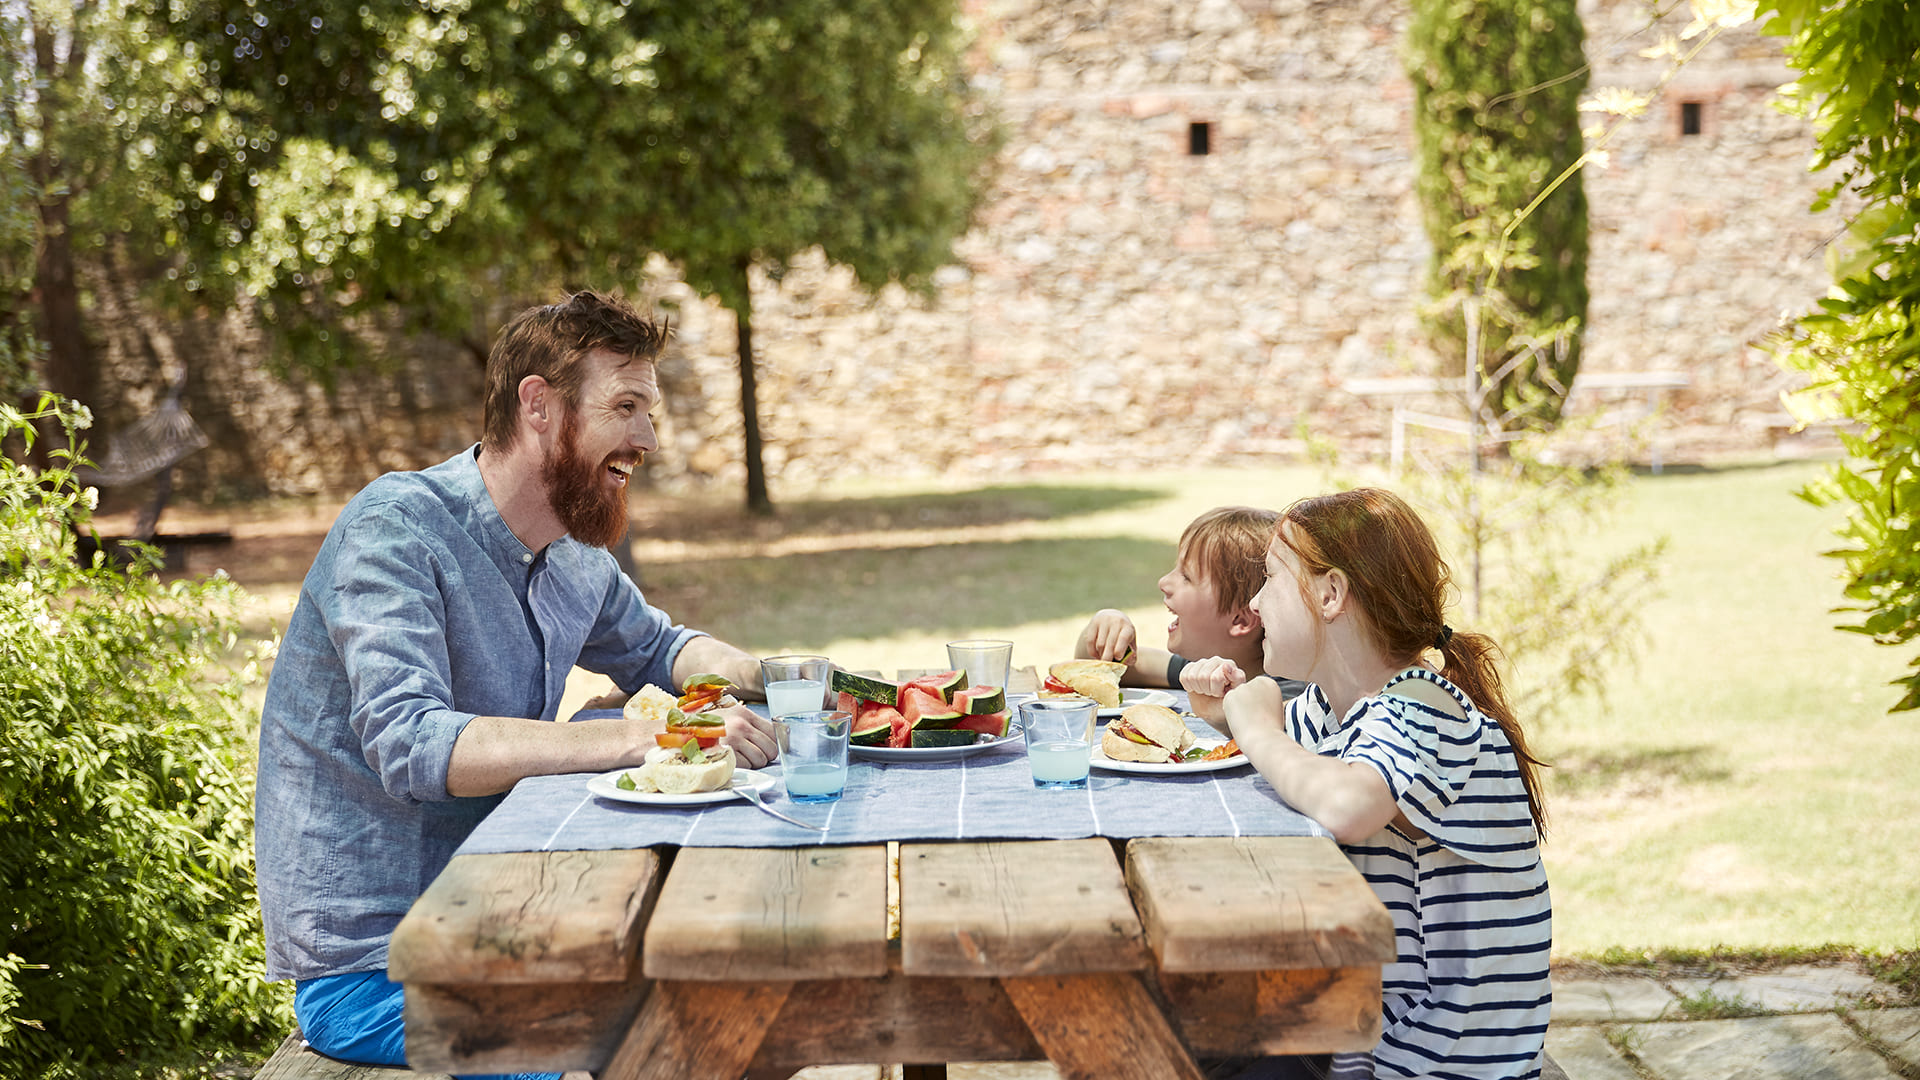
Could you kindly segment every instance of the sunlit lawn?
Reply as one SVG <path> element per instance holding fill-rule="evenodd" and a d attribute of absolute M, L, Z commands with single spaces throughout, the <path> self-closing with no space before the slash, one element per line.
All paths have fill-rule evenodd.
<path fill-rule="evenodd" d="M 1604 545 L 1669 536 L 1661 594 L 1644 612 L 1651 637 L 1637 668 L 1616 673 L 1607 710 L 1583 701 L 1537 735 L 1542 750 L 1560 765 L 1551 775 L 1553 827 L 1548 852 L 1557 908 L 1557 950 L 1567 956 L 1618 947 L 1774 947 L 1840 944 L 1883 951 L 1920 945 L 1920 853 L 1907 835 L 1920 811 L 1920 717 L 1887 714 L 1903 654 L 1832 629 L 1837 562 L 1820 557 L 1838 517 L 1791 496 L 1821 466 L 1797 462 L 1638 477 Z M 1279 506 L 1320 486 L 1318 472 L 1297 468 L 1026 480 L 1000 488 L 862 484 L 789 499 L 778 524 L 754 526 L 717 501 L 704 528 L 692 504 L 676 501 L 642 530 L 635 548 L 650 599 L 684 620 L 758 652 L 823 651 L 847 666 L 888 670 L 944 664 L 943 642 L 962 635 L 1004 636 L 1017 642 L 1015 664 L 1041 667 L 1068 656 L 1082 620 L 1102 605 L 1128 609 L 1148 643 L 1163 643 L 1166 618 L 1153 583 L 1170 563 L 1179 530 L 1201 510 L 1228 502 Z M 569 696 L 581 699 L 597 685 L 581 677 Z"/>

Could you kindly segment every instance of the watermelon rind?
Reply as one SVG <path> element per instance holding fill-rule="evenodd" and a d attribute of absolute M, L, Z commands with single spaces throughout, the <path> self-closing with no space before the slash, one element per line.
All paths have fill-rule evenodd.
<path fill-rule="evenodd" d="M 1003 709 L 992 713 L 978 714 L 969 714 L 955 724 L 955 730 L 970 730 L 978 732 L 989 739 L 1005 738 L 1011 729 L 1009 713 Z"/>
<path fill-rule="evenodd" d="M 955 670 L 928 677 L 926 684 L 940 694 L 944 702 L 953 703 L 955 695 L 964 690 L 968 684 L 964 671 Z"/>
<path fill-rule="evenodd" d="M 972 715 L 996 713 L 1007 708 L 1004 688 L 989 686 L 977 686 L 962 691 L 956 697 L 954 703 L 966 713 Z"/>
<path fill-rule="evenodd" d="M 885 746 L 892 729 L 891 723 L 884 721 L 872 724 L 866 728 L 856 729 L 851 732 L 849 738 L 851 744 L 866 746 Z"/>
<path fill-rule="evenodd" d="M 911 748 L 937 748 L 973 745 L 978 739 L 978 733 L 970 730 L 930 730 L 917 728 L 911 734 Z"/>
<path fill-rule="evenodd" d="M 850 693 L 857 698 L 892 706 L 899 703 L 900 687 L 896 684 L 880 679 L 859 675 L 835 668 L 830 674 L 830 687 L 833 691 Z"/>

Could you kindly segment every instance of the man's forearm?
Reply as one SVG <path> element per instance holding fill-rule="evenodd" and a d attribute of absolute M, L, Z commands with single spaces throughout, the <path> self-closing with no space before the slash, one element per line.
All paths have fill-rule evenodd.
<path fill-rule="evenodd" d="M 529 776 L 576 772 L 601 772 L 641 764 L 647 748 L 654 745 L 653 732 L 644 730 L 639 722 L 619 718 L 561 723 L 550 723 L 524 718 L 480 716 L 468 723 L 455 742 L 448 764 L 447 791 L 451 796 L 464 797 L 496 794 L 510 790 L 519 780 Z"/>
<path fill-rule="evenodd" d="M 673 675 L 677 689 L 691 675 L 706 673 L 720 674 L 733 683 L 737 690 L 736 697 L 757 700 L 765 698 L 758 658 L 713 637 L 702 636 L 690 639 L 676 657 L 673 667 Z"/>

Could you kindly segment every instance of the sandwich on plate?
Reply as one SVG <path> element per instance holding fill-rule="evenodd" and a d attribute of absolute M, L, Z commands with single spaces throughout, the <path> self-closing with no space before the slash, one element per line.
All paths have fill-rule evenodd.
<path fill-rule="evenodd" d="M 1084 659 L 1052 664 L 1039 697 L 1081 696 L 1091 698 L 1107 709 L 1118 707 L 1121 702 L 1120 679 L 1127 669 L 1125 664 L 1115 661 Z"/>
<path fill-rule="evenodd" d="M 1178 714 L 1161 705 L 1138 704 L 1128 708 L 1107 726 L 1101 739 L 1101 750 L 1109 760 L 1148 763 L 1162 763 L 1179 759 L 1197 741 L 1195 736 Z"/>
<path fill-rule="evenodd" d="M 623 773 L 614 785 L 626 790 L 680 794 L 716 791 L 729 787 L 736 768 L 735 755 L 730 747 L 718 746 L 703 749 L 696 738 L 688 737 L 680 747 L 660 746 L 648 750 L 642 766 Z"/>

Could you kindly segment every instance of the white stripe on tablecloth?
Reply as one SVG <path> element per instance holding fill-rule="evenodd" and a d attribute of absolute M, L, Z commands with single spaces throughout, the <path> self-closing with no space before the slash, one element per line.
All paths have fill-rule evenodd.
<path fill-rule="evenodd" d="M 552 846 L 566 826 L 592 798 L 591 794 L 583 792 L 582 798 L 553 831 L 538 850 L 544 852 L 552 850 Z"/>
<path fill-rule="evenodd" d="M 1236 838 L 1241 837 L 1241 830 L 1236 817 L 1233 813 L 1225 798 L 1224 789 L 1217 774 L 1216 775 L 1209 778 L 1209 782 L 1228 817 L 1233 830 L 1232 835 Z"/>
<path fill-rule="evenodd" d="M 960 790 L 956 813 L 956 826 L 955 839 L 965 839 L 964 824 L 964 817 L 967 789 L 967 759 L 963 757 L 959 759 L 960 771 Z"/>

